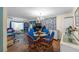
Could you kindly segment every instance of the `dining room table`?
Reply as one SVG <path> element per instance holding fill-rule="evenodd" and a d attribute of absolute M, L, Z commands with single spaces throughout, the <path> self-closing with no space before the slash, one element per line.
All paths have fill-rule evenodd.
<path fill-rule="evenodd" d="M 37 32 L 33 32 L 34 36 L 36 39 L 37 40 L 46 36 L 48 35 L 44 32 L 40 31 L 35 31 Z"/>
<path fill-rule="evenodd" d="M 37 38 L 34 40 L 31 39 L 33 43 L 34 44 L 29 44 L 28 48 L 29 52 L 59 52 L 60 50 L 60 43 L 55 39 L 53 38 L 52 37 L 50 42 L 46 41 L 49 39 L 44 37 L 45 36 L 49 35 L 44 32 L 40 31 L 37 31 L 32 33 L 35 34 L 33 36 Z M 27 37 L 27 34 L 25 39 L 27 39 L 28 35 Z M 29 43 L 31 43 L 30 40 Z M 29 38 L 28 39 L 29 41 Z"/>

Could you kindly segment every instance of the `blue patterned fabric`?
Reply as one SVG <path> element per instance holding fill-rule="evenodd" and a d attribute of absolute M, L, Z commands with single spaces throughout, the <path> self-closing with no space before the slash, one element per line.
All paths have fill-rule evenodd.
<path fill-rule="evenodd" d="M 44 32 L 48 35 L 43 37 L 49 39 L 47 40 L 49 43 L 54 36 L 54 32 L 53 31 L 50 35 L 48 29 L 44 28 L 43 31 Z"/>
<path fill-rule="evenodd" d="M 28 34 L 33 38 L 31 39 L 36 40 L 33 33 L 34 31 L 34 29 L 30 29 L 30 31 L 28 31 Z"/>
<path fill-rule="evenodd" d="M 47 34 L 47 35 L 42 38 L 46 38 L 49 43 L 54 36 L 54 32 L 53 31 L 50 35 L 49 32 L 49 30 L 45 28 L 43 28 L 42 31 L 43 32 Z M 31 29 L 30 30 L 28 33 L 32 38 L 33 40 L 37 40 L 36 39 L 34 36 L 33 32 L 35 32 L 33 28 Z"/>
<path fill-rule="evenodd" d="M 46 34 L 48 35 L 43 37 L 48 38 L 49 38 L 50 35 L 48 29 L 44 28 L 42 31 Z"/>
<path fill-rule="evenodd" d="M 53 31 L 50 35 L 50 40 L 53 38 L 55 33 Z"/>
<path fill-rule="evenodd" d="M 49 32 L 49 30 L 45 27 L 43 27 L 42 31 L 46 33 L 47 35 L 43 37 L 48 39 L 47 40 L 49 43 L 54 35 L 54 33 L 53 31 L 50 35 Z"/>
<path fill-rule="evenodd" d="M 46 39 L 47 37 L 47 41 L 50 42 L 54 36 L 54 32 L 52 32 L 52 33 L 45 37 Z"/>

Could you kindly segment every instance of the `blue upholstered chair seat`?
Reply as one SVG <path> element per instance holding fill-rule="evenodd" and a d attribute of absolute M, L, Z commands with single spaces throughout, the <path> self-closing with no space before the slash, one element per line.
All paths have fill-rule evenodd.
<path fill-rule="evenodd" d="M 54 32 L 53 32 L 50 34 L 48 29 L 44 28 L 43 29 L 42 31 L 46 33 L 48 35 L 43 37 L 49 39 L 46 41 L 50 42 L 54 36 Z"/>
<path fill-rule="evenodd" d="M 54 32 L 53 32 L 50 34 L 48 30 L 48 29 L 45 28 L 41 31 L 43 32 L 47 34 L 47 35 L 42 38 L 47 38 L 47 41 L 50 42 L 54 36 Z M 28 30 L 28 34 L 31 36 L 32 40 L 36 40 L 35 36 L 34 38 L 34 33 L 32 32 L 35 32 L 33 28 L 32 29 L 31 28 L 29 32 Z"/>
<path fill-rule="evenodd" d="M 29 29 L 31 30 L 27 32 L 31 37 L 34 41 L 35 40 L 37 39 L 35 38 L 33 33 L 34 31 L 34 29 Z"/>

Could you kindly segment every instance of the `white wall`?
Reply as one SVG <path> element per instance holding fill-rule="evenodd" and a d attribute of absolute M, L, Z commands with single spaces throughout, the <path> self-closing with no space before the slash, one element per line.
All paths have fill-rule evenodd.
<path fill-rule="evenodd" d="M 64 17 L 74 16 L 73 15 L 72 11 L 71 13 L 67 13 L 60 15 L 57 16 L 57 21 L 56 19 L 57 25 L 57 30 L 59 30 L 62 34 L 63 30 L 63 29 Z"/>
<path fill-rule="evenodd" d="M 63 25 L 64 21 L 63 23 L 64 17 L 66 17 L 73 16 L 74 22 L 73 21 L 73 26 L 75 26 L 75 12 L 77 8 L 78 7 L 74 7 L 72 12 L 63 14 L 62 15 L 58 15 L 57 18 L 56 23 L 57 21 L 57 29 L 60 30 L 61 33 L 63 30 Z"/>
<path fill-rule="evenodd" d="M 3 51 L 7 51 L 7 29 L 6 31 L 7 27 L 7 9 L 5 8 L 3 8 Z"/>

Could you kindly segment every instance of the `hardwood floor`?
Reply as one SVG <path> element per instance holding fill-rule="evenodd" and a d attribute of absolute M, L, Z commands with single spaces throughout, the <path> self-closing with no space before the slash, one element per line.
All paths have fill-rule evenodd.
<path fill-rule="evenodd" d="M 27 46 L 18 42 L 16 43 L 12 46 L 8 47 L 8 52 L 27 52 L 28 51 L 27 47 L 28 49 L 28 44 Z"/>
<path fill-rule="evenodd" d="M 16 43 L 6 49 L 8 49 L 8 52 L 27 52 L 28 51 L 27 47 L 28 49 L 28 45 L 27 42 L 24 41 L 24 37 L 23 34 L 18 34 L 20 35 L 16 35 L 16 40 L 18 41 L 14 42 Z"/>
<path fill-rule="evenodd" d="M 17 39 L 16 43 L 9 47 L 8 46 L 8 51 L 6 52 L 28 52 L 29 51 L 28 48 L 28 41 L 25 41 L 24 38 L 24 34 L 20 34 L 22 35 L 16 35 L 16 39 Z M 59 52 L 60 50 L 60 42 L 56 40 L 54 40 L 52 41 L 53 45 L 52 43 L 53 47 L 53 51 L 55 52 Z"/>

